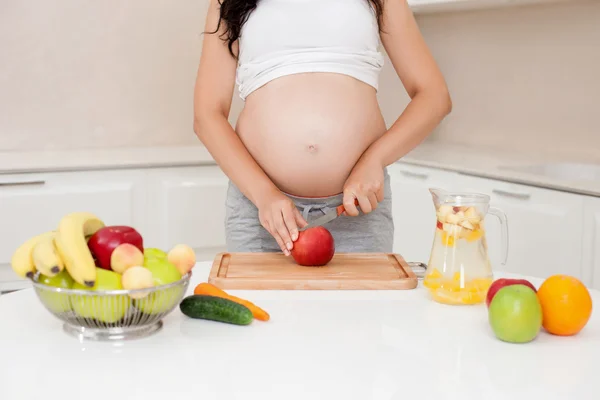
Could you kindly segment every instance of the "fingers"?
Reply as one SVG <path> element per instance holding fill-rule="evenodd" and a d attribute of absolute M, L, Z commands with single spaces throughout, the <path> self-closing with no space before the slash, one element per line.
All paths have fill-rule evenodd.
<path fill-rule="evenodd" d="M 307 225 L 308 225 L 308 223 L 304 218 L 298 209 L 299 208 L 294 207 L 293 210 L 296 221 L 298 227 L 303 228 Z M 293 241 L 297 239 L 297 235 L 296 238 L 292 237 Z"/>
<path fill-rule="evenodd" d="M 283 220 L 285 225 L 286 231 L 289 237 L 289 242 L 290 243 L 286 242 L 286 246 L 290 251 L 293 247 L 293 241 L 297 240 L 298 234 L 298 229 L 296 220 L 296 216 L 294 212 L 295 207 L 293 204 L 287 206 L 282 209 Z"/>
<path fill-rule="evenodd" d="M 273 228 L 274 224 L 273 224 L 271 215 L 267 215 L 264 219 L 260 219 L 261 224 L 267 231 L 276 241 L 278 245 L 281 250 L 285 255 L 290 255 L 286 247 L 284 242 L 281 238 L 276 229 Z"/>
<path fill-rule="evenodd" d="M 378 199 L 376 194 L 374 193 L 370 193 L 368 196 L 369 201 L 371 205 L 371 209 L 374 210 L 378 207 Z"/>
<path fill-rule="evenodd" d="M 357 199 L 359 200 L 359 206 L 360 204 L 360 199 L 355 195 L 351 189 L 348 189 L 344 191 L 343 199 L 343 203 L 346 215 L 353 216 L 358 216 L 359 212 L 357 207 L 354 202 L 356 198 Z"/>
<path fill-rule="evenodd" d="M 278 230 L 274 229 L 273 228 L 270 232 L 271 234 L 275 239 L 283 253 L 287 256 L 289 256 L 290 252 L 287 248 L 285 240 L 280 235 Z"/>
<path fill-rule="evenodd" d="M 384 187 L 382 184 L 378 183 L 375 188 L 375 190 L 376 198 L 378 202 L 382 202 L 384 199 Z"/>
<path fill-rule="evenodd" d="M 285 255 L 289 255 L 289 252 L 293 247 L 291 238 L 290 233 L 285 223 L 283 214 L 284 210 L 280 209 L 279 211 L 274 212 L 273 216 L 274 228 L 276 232 L 279 236 L 283 244 L 282 249 Z"/>
<path fill-rule="evenodd" d="M 379 202 L 383 201 L 384 195 L 383 187 L 379 184 L 372 185 L 367 185 L 360 187 L 349 187 L 345 190 L 343 203 L 345 210 L 345 215 L 354 216 L 360 215 L 354 202 L 354 198 L 358 201 L 360 209 L 363 213 L 367 214 L 375 210 L 378 206 Z"/>
<path fill-rule="evenodd" d="M 358 201 L 362 212 L 366 214 L 370 213 L 372 210 L 372 206 L 369 199 L 369 193 L 361 193 L 356 196 Z"/>
<path fill-rule="evenodd" d="M 273 236 L 281 250 L 286 256 L 290 256 L 290 252 L 293 248 L 293 243 L 298 237 L 298 226 L 303 227 L 308 224 L 304 219 L 292 201 L 287 199 L 286 200 L 274 202 L 263 214 L 265 216 L 260 216 L 261 223 L 266 230 Z"/>

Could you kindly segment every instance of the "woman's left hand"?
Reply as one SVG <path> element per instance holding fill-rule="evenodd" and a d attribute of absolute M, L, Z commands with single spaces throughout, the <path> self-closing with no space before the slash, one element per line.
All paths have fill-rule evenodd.
<path fill-rule="evenodd" d="M 343 194 L 343 203 L 345 210 L 345 214 L 351 216 L 358 216 L 359 212 L 354 202 L 358 200 L 361 211 L 366 214 L 371 212 L 377 208 L 379 202 L 383 201 L 384 197 L 384 171 L 381 163 L 371 160 L 365 159 L 361 159 L 355 166 L 344 185 Z"/>

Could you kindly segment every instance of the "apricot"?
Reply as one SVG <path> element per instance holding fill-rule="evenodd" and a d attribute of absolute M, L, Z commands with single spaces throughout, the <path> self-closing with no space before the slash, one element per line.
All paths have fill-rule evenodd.
<path fill-rule="evenodd" d="M 178 244 L 171 249 L 168 253 L 167 258 L 170 263 L 176 266 L 181 275 L 187 274 L 194 266 L 196 262 L 195 252 L 192 248 L 186 245 L 182 244 Z"/>
<path fill-rule="evenodd" d="M 137 265 L 139 266 L 133 266 L 127 269 L 122 275 L 121 282 L 124 289 L 129 290 L 146 289 L 154 286 L 154 280 L 151 271 L 144 267 Z M 148 292 L 135 293 L 128 295 L 134 299 L 139 299 L 145 297 L 150 293 Z"/>
<path fill-rule="evenodd" d="M 133 266 L 139 265 L 143 265 L 144 261 L 144 254 L 135 246 L 131 244 L 127 243 L 123 243 L 115 248 L 111 256 L 111 269 L 115 272 L 122 274 L 129 268 Z"/>

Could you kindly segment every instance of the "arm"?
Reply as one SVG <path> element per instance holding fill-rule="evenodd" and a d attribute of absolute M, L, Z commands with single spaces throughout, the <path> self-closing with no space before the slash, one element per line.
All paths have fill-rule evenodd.
<path fill-rule="evenodd" d="M 386 0 L 384 8 L 382 42 L 391 61 L 411 100 L 404 111 L 386 133 L 366 151 L 364 157 L 372 158 L 379 161 L 383 167 L 394 163 L 421 143 L 451 110 L 452 106 L 451 99 L 445 81 L 422 36 L 406 0 Z"/>
<path fill-rule="evenodd" d="M 398 75 L 411 99 L 409 104 L 388 131 L 370 146 L 363 154 L 355 166 L 344 187 L 344 203 L 347 215 L 355 216 L 360 213 L 354 204 L 354 199 L 358 200 L 362 211 L 367 214 L 377 207 L 377 203 L 383 200 L 383 168 L 395 162 L 420 144 L 451 110 L 452 104 L 445 81 L 426 45 L 406 0 L 386 0 L 384 4 L 382 23 L 382 42 Z"/>
<path fill-rule="evenodd" d="M 234 182 L 246 197 L 256 205 L 260 194 L 276 190 L 274 185 L 252 157 L 235 132 L 228 121 L 234 88 L 236 68 L 236 61 L 228 52 L 227 45 L 219 36 L 223 29 L 214 34 L 209 33 L 216 29 L 219 17 L 219 6 L 217 1 L 211 0 L 208 12 L 201 56 L 197 76 L 194 94 L 194 130 L 197 136 L 226 175 Z"/>
<path fill-rule="evenodd" d="M 234 88 L 237 62 L 228 51 L 227 43 L 220 38 L 223 28 L 222 24 L 219 32 L 212 34 L 216 29 L 219 19 L 219 5 L 217 0 L 211 0 L 207 16 L 205 33 L 194 93 L 194 131 L 221 169 L 250 201 L 259 208 L 259 217 L 261 223 L 275 238 L 286 255 L 297 237 L 297 225 L 302 226 L 306 224 L 291 199 L 281 193 L 252 157 L 228 121 Z"/>

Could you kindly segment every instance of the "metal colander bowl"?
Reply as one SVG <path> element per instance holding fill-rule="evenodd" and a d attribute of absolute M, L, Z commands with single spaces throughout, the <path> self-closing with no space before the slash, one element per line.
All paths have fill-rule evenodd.
<path fill-rule="evenodd" d="M 63 329 L 68 333 L 81 339 L 104 340 L 124 340 L 144 337 L 156 332 L 162 327 L 162 319 L 177 307 L 187 291 L 191 275 L 190 271 L 178 281 L 169 284 L 156 286 L 149 289 L 97 291 L 68 289 L 49 286 L 38 281 L 39 276 L 35 276 L 32 280 L 33 287 L 38 297 L 46 309 L 56 317 L 63 321 Z"/>

